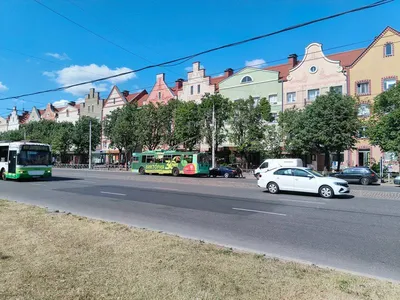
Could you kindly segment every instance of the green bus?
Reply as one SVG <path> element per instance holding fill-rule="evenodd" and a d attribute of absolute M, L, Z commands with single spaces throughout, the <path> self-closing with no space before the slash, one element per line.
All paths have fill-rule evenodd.
<path fill-rule="evenodd" d="M 172 174 L 173 176 L 177 176 L 181 174 L 186 175 L 209 175 L 210 159 L 207 153 L 186 152 L 176 151 L 148 151 L 140 153 L 132 153 L 131 166 L 132 172 L 142 174 L 140 175 L 149 174 Z"/>
<path fill-rule="evenodd" d="M 0 141 L 0 176 L 2 180 L 12 179 L 16 179 L 18 180 L 23 179 L 44 178 L 52 176 L 52 168 L 51 149 L 50 145 L 35 142 L 21 141 L 16 142 Z"/>

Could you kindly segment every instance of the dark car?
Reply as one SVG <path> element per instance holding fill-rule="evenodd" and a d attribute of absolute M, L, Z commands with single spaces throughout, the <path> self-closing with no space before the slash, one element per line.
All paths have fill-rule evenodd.
<path fill-rule="evenodd" d="M 369 185 L 369 184 L 378 182 L 379 178 L 377 174 L 374 171 L 367 167 L 354 167 L 352 168 L 348 168 L 342 171 L 343 172 L 336 173 L 329 175 L 331 176 L 343 179 L 347 181 L 349 183 L 360 183 L 363 185 Z"/>
<path fill-rule="evenodd" d="M 222 166 L 212 169 L 210 169 L 209 175 L 213 177 L 222 176 L 226 178 L 235 177 L 237 176 L 237 170 L 231 167 Z"/>

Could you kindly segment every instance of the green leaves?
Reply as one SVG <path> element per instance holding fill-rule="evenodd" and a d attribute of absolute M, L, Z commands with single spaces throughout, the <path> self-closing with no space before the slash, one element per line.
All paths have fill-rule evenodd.
<path fill-rule="evenodd" d="M 101 139 L 101 124 L 97 119 L 86 116 L 83 116 L 76 122 L 74 126 L 72 138 L 72 142 L 74 146 L 75 153 L 81 155 L 81 161 L 86 161 L 87 157 L 89 153 L 89 139 L 90 133 L 89 135 L 90 121 L 91 125 L 92 136 L 91 134 L 92 141 L 91 143 L 92 147 L 91 151 L 94 151 L 100 143 Z"/>

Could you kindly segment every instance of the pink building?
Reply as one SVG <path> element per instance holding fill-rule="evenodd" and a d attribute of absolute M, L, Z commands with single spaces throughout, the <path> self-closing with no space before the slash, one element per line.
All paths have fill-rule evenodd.
<path fill-rule="evenodd" d="M 146 105 L 151 103 L 155 104 L 156 103 L 161 103 L 165 104 L 172 99 L 176 98 L 177 93 L 179 88 L 178 81 L 180 80 L 177 81 L 177 85 L 173 88 L 169 88 L 166 82 L 165 81 L 165 75 L 163 72 L 162 74 L 158 74 L 156 77 L 156 82 L 152 90 L 148 95 L 147 100 L 143 101 L 143 105 Z"/>

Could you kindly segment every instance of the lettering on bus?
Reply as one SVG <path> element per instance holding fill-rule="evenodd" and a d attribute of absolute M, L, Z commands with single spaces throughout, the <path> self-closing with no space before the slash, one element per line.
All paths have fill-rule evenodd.
<path fill-rule="evenodd" d="M 49 147 L 44 145 L 22 145 L 21 148 L 22 151 L 49 151 Z"/>

